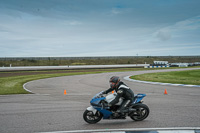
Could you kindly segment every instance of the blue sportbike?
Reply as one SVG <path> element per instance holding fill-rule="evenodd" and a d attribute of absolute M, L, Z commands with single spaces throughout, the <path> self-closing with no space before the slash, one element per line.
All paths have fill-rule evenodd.
<path fill-rule="evenodd" d="M 103 118 L 104 119 L 126 119 L 127 116 L 136 121 L 141 121 L 147 118 L 149 114 L 149 110 L 148 106 L 142 103 L 142 99 L 147 95 L 145 94 L 139 94 L 135 95 L 133 103 L 128 107 L 128 111 L 122 114 L 123 113 L 118 113 L 116 112 L 120 106 L 123 101 L 123 100 L 121 97 L 118 103 L 110 107 L 106 106 L 109 103 L 115 98 L 117 94 L 115 93 L 106 95 L 102 94 L 103 91 L 94 96 L 90 102 L 91 106 L 86 109 L 83 115 L 84 120 L 88 123 L 90 124 L 94 124 L 98 122 Z"/>

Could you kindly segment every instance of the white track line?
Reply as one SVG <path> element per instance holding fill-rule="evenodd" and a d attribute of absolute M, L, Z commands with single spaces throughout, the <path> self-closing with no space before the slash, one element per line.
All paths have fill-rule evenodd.
<path fill-rule="evenodd" d="M 156 82 L 144 81 L 138 80 L 130 79 L 130 76 L 133 76 L 131 75 L 129 76 L 124 77 L 124 79 L 129 81 L 136 82 L 144 83 L 151 84 L 164 85 L 175 86 L 179 86 L 192 87 L 200 87 L 200 85 L 192 85 L 182 84 L 178 84 L 166 83 Z"/>
<path fill-rule="evenodd" d="M 168 128 L 136 128 L 120 129 L 104 129 L 88 130 L 78 130 L 64 131 L 60 131 L 44 132 L 36 132 L 39 133 L 85 133 L 83 132 L 88 133 L 92 133 L 99 132 L 104 133 L 102 132 L 106 133 L 110 132 L 111 133 L 113 132 L 118 133 L 123 133 L 127 131 L 134 131 L 132 132 L 137 131 L 157 131 L 161 133 L 195 133 L 194 130 L 200 130 L 200 127 L 172 127 Z"/>

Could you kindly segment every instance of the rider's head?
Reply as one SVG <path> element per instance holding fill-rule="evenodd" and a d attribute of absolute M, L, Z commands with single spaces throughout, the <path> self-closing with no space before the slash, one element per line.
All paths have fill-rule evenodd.
<path fill-rule="evenodd" d="M 120 81 L 120 78 L 116 76 L 112 76 L 114 77 L 111 77 L 109 81 L 110 83 L 110 87 L 114 89 L 117 89 L 118 85 Z"/>

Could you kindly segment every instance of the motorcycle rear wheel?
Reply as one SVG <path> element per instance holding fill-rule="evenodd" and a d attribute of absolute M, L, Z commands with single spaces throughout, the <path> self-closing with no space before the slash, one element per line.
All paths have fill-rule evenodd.
<path fill-rule="evenodd" d="M 149 110 L 148 106 L 144 104 L 142 104 L 132 107 L 137 110 L 135 111 L 130 114 L 130 118 L 134 120 L 135 121 L 141 121 L 147 118 L 149 114 L 150 111 Z"/>
<path fill-rule="evenodd" d="M 85 110 L 84 114 L 83 112 L 83 117 L 86 122 L 90 124 L 94 124 L 98 122 L 102 119 L 103 115 L 98 111 L 97 110 L 96 114 L 92 114 L 94 113 L 91 111 Z"/>

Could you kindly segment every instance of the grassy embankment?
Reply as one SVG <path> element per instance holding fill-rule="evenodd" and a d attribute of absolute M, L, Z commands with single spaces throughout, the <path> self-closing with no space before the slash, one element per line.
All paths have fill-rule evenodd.
<path fill-rule="evenodd" d="M 169 72 L 155 73 L 151 73 L 139 75 L 132 76 L 131 78 L 133 79 L 146 81 L 159 82 L 167 83 L 182 84 L 183 84 L 200 85 L 200 70 L 191 70 L 187 71 L 183 71 Z"/>

